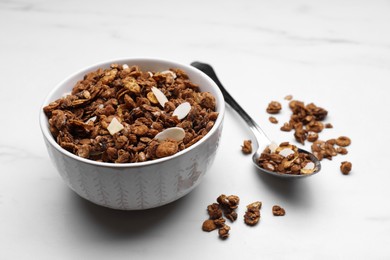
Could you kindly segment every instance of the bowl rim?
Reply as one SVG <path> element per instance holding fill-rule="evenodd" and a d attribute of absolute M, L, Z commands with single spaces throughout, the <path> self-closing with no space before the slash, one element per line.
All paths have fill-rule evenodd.
<path fill-rule="evenodd" d="M 216 83 L 211 78 L 201 71 L 194 67 L 177 61 L 160 58 L 123 57 L 104 60 L 82 68 L 74 72 L 55 85 L 46 96 L 40 107 L 39 115 L 39 119 L 41 131 L 45 139 L 59 152 L 78 161 L 88 164 L 97 166 L 115 168 L 137 168 L 157 164 L 174 159 L 188 153 L 205 142 L 219 129 L 221 124 L 222 124 L 225 112 L 225 101 L 222 93 Z M 137 66 L 137 62 L 155 62 L 168 65 L 167 69 L 180 67 L 187 72 L 190 71 L 200 77 L 204 78 L 215 91 L 216 95 L 217 104 L 219 115 L 212 128 L 204 137 L 194 144 L 187 148 L 173 155 L 166 157 L 143 162 L 129 163 L 122 163 L 100 162 L 89 159 L 83 158 L 64 149 L 56 142 L 49 130 L 47 117 L 43 111 L 43 108 L 51 102 L 54 101 L 53 96 L 62 86 L 80 74 L 84 74 L 95 70 L 98 68 L 106 68 L 114 63 L 122 64 L 131 63 Z"/>

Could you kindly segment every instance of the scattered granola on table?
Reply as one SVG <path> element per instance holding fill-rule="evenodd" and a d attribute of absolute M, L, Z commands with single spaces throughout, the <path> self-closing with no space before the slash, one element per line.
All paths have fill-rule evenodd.
<path fill-rule="evenodd" d="M 217 203 L 213 203 L 207 206 L 207 211 L 209 218 L 202 223 L 202 230 L 206 232 L 210 232 L 218 229 L 218 234 L 220 238 L 224 240 L 229 237 L 230 226 L 225 223 L 226 219 L 225 218 L 229 219 L 233 222 L 237 219 L 237 212 L 234 219 L 230 219 L 229 214 L 230 215 L 233 210 L 235 212 L 238 207 L 240 200 L 238 196 L 234 195 L 227 196 L 222 193 L 217 199 Z M 262 207 L 262 202 L 256 201 L 246 206 L 246 211 L 243 217 L 245 224 L 252 227 L 259 223 L 261 216 L 260 211 Z M 285 210 L 281 207 L 275 204 L 272 208 L 273 215 L 278 216 L 285 216 Z"/>
<path fill-rule="evenodd" d="M 277 124 L 278 122 L 278 121 L 275 117 L 271 116 L 270 115 L 269 120 L 270 122 L 274 124 Z"/>
<path fill-rule="evenodd" d="M 278 205 L 274 205 L 272 208 L 272 212 L 274 216 L 284 216 L 285 214 L 285 209 L 281 207 Z"/>
<path fill-rule="evenodd" d="M 274 143 L 270 145 L 263 151 L 258 160 L 258 165 L 262 168 L 269 171 L 284 174 L 301 175 L 312 174 L 316 169 L 315 163 L 311 160 L 309 155 L 305 153 L 299 152 L 297 147 L 293 145 L 288 142 L 282 142 L 279 146 Z"/>
<path fill-rule="evenodd" d="M 251 140 L 244 140 L 242 147 L 242 149 L 241 149 L 244 154 L 251 154 L 252 152 L 252 144 Z"/>
<path fill-rule="evenodd" d="M 209 216 L 209 219 L 205 220 L 202 225 L 202 230 L 208 232 L 218 229 L 218 234 L 221 239 L 225 239 L 229 237 L 230 226 L 224 223 L 226 222 L 225 218 L 226 218 L 233 222 L 237 219 L 237 215 L 236 210 L 238 207 L 239 201 L 239 197 L 235 195 L 231 195 L 227 196 L 222 194 L 216 199 L 218 203 L 213 203 L 207 206 L 207 212 Z"/>
<path fill-rule="evenodd" d="M 282 108 L 281 103 L 280 103 L 276 101 L 271 101 L 268 105 L 267 110 L 266 108 L 267 113 L 271 114 L 275 114 L 279 113 Z"/>
<path fill-rule="evenodd" d="M 343 161 L 340 166 L 340 168 L 341 172 L 345 175 L 348 175 L 352 169 L 352 163 L 351 163 L 347 161 Z"/>
<path fill-rule="evenodd" d="M 259 221 L 261 216 L 260 215 L 260 211 L 262 204 L 259 200 L 248 205 L 247 206 L 247 210 L 245 213 L 244 217 L 244 221 L 247 225 L 252 226 L 256 225 Z"/>
<path fill-rule="evenodd" d="M 237 219 L 237 215 L 236 210 L 238 206 L 239 202 L 239 197 L 235 195 L 231 195 L 227 196 L 223 194 L 217 198 L 217 201 L 219 204 L 220 205 L 225 217 L 231 221 L 233 222 Z"/>
<path fill-rule="evenodd" d="M 142 162 L 172 155 L 192 145 L 201 139 L 213 126 L 219 114 L 215 111 L 216 105 L 216 99 L 208 92 L 201 92 L 198 85 L 191 82 L 185 71 L 173 68 L 169 70 L 159 72 L 141 71 L 138 66 L 112 64 L 109 68 L 96 70 L 85 75 L 73 88 L 70 94 L 56 100 L 52 102 L 43 109 L 48 119 L 51 133 L 61 147 L 81 157 L 102 162 L 129 163 Z"/>

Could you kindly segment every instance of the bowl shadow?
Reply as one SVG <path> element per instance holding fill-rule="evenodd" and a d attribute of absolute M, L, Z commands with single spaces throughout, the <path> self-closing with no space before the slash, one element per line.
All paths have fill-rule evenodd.
<path fill-rule="evenodd" d="M 110 239 L 124 239 L 135 238 L 146 235 L 149 233 L 154 232 L 166 222 L 173 222 L 172 217 L 179 212 L 184 210 L 186 204 L 188 204 L 191 199 L 189 194 L 175 201 L 159 207 L 142 210 L 123 210 L 113 209 L 97 205 L 83 198 L 71 191 L 69 191 L 71 198 L 71 205 L 74 211 L 82 218 L 82 222 L 88 223 L 89 228 L 94 230 L 104 236 Z"/>

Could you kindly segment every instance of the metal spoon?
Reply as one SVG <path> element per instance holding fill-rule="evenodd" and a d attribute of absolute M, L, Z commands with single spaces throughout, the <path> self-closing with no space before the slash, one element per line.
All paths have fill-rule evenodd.
<path fill-rule="evenodd" d="M 298 148 L 298 152 L 305 153 L 309 155 L 310 159 L 315 165 L 315 169 L 313 173 L 307 174 L 298 174 L 300 175 L 274 172 L 260 167 L 258 164 L 258 160 L 261 154 L 265 147 L 271 143 L 270 139 L 266 135 L 260 127 L 245 111 L 234 99 L 226 90 L 218 79 L 216 74 L 213 69 L 209 64 L 198 62 L 192 62 L 191 65 L 196 68 L 203 72 L 211 78 L 217 84 L 221 91 L 223 95 L 225 100 L 244 120 L 248 125 L 252 131 L 255 137 L 255 143 L 256 151 L 253 155 L 252 160 L 255 166 L 263 173 L 272 174 L 270 175 L 286 178 L 300 178 L 314 175 L 320 171 L 321 167 L 319 160 L 311 153 L 305 150 Z"/>

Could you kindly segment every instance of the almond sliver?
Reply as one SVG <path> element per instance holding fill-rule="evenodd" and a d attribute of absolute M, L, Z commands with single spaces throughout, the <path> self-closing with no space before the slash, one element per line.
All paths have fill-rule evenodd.
<path fill-rule="evenodd" d="M 118 132 L 122 130 L 123 128 L 124 130 L 124 126 L 114 117 L 111 121 L 107 128 L 107 129 L 111 135 L 113 135 Z"/>
<path fill-rule="evenodd" d="M 283 157 L 287 157 L 288 155 L 296 153 L 292 150 L 293 149 L 287 148 L 284 149 L 279 152 L 279 155 L 282 155 Z"/>
<path fill-rule="evenodd" d="M 169 101 L 168 100 L 167 98 L 162 91 L 155 87 L 152 87 L 151 89 L 156 98 L 162 107 L 164 107 L 165 103 Z"/>
<path fill-rule="evenodd" d="M 267 147 L 269 148 L 271 153 L 275 153 L 275 152 L 278 147 L 278 145 L 274 142 L 273 142 Z"/>
<path fill-rule="evenodd" d="M 174 79 L 176 79 L 177 75 L 172 71 L 168 70 L 166 70 L 159 73 L 164 74 L 171 74 Z"/>
<path fill-rule="evenodd" d="M 155 138 L 156 139 L 160 141 L 163 141 L 167 139 L 172 139 L 179 142 L 180 141 L 185 137 L 185 130 L 179 127 L 172 127 L 164 130 L 156 135 Z"/>
<path fill-rule="evenodd" d="M 173 116 L 177 116 L 179 120 L 181 120 L 187 116 L 191 109 L 191 106 L 189 102 L 185 102 L 181 104 L 173 111 L 172 117 Z"/>

